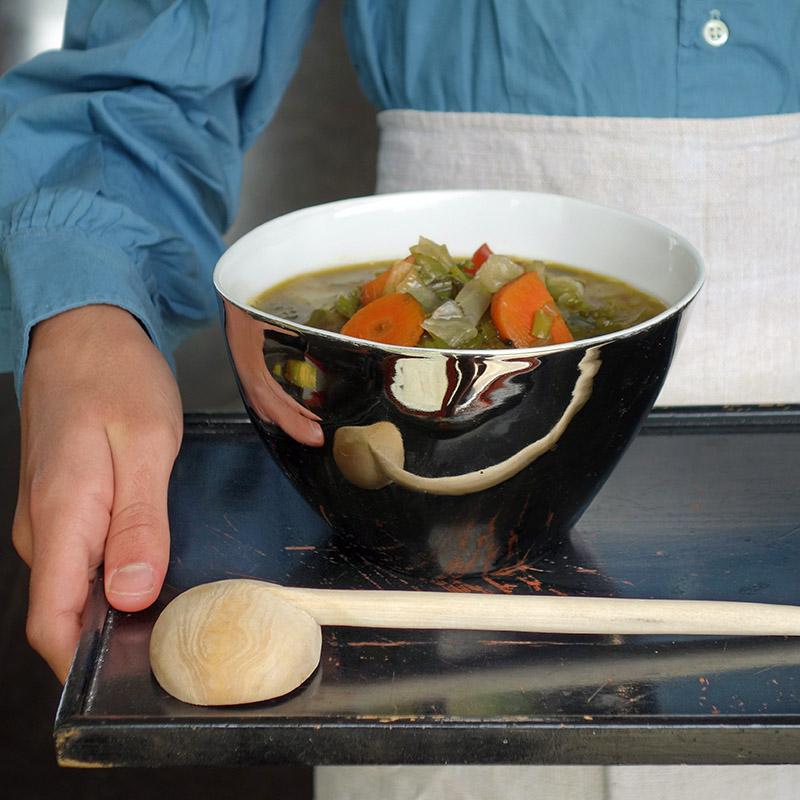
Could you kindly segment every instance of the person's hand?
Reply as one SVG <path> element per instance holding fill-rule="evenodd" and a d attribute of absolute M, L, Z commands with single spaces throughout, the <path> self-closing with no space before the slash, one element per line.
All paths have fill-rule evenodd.
<path fill-rule="evenodd" d="M 24 377 L 21 407 L 21 464 L 18 502 L 13 525 L 13 545 L 31 568 L 27 639 L 45 659 L 62 682 L 65 678 L 79 637 L 81 616 L 91 580 L 99 564 L 104 563 L 105 592 L 110 603 L 121 611 L 138 611 L 150 605 L 158 596 L 168 564 L 169 538 L 167 511 L 167 483 L 182 437 L 182 413 L 179 391 L 168 365 L 134 317 L 115 306 L 96 305 L 69 311 L 38 324 L 34 329 Z"/>

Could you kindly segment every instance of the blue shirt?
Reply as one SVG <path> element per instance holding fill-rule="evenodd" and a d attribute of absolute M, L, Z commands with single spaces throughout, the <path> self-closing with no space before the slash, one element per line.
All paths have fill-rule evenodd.
<path fill-rule="evenodd" d="M 15 369 L 19 392 L 31 326 L 62 311 L 89 303 L 115 304 L 135 314 L 167 358 L 186 331 L 208 322 L 217 312 L 210 274 L 223 247 L 222 235 L 233 220 L 240 190 L 243 153 L 269 121 L 296 66 L 319 0 L 148 0 L 73 0 L 69 7 L 62 50 L 45 53 L 7 73 L 0 81 L 0 369 Z M 362 86 L 375 107 L 589 116 L 704 117 L 746 116 L 800 111 L 800 4 L 791 0 L 721 0 L 717 5 L 731 36 L 721 48 L 710 45 L 702 34 L 710 3 L 686 0 L 349 0 L 344 13 L 345 36 Z"/>

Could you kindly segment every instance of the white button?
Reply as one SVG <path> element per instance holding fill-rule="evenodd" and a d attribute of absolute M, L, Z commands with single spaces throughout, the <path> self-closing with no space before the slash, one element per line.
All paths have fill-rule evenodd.
<path fill-rule="evenodd" d="M 725 22 L 720 18 L 720 13 L 717 9 L 710 12 L 710 19 L 706 21 L 701 32 L 706 43 L 715 47 L 719 47 L 723 45 L 728 41 L 729 35 L 729 29 Z"/>

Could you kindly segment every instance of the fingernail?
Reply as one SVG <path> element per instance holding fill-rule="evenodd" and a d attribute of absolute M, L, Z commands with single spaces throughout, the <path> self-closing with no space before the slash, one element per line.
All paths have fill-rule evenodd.
<path fill-rule="evenodd" d="M 117 569 L 112 573 L 109 584 L 109 593 L 119 596 L 137 596 L 147 594 L 154 589 L 154 578 L 153 571 L 149 564 L 143 563 L 131 563 Z"/>

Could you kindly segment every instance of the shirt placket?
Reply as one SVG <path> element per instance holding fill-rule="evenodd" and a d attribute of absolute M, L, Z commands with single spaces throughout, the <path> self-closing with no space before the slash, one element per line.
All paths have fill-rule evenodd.
<path fill-rule="evenodd" d="M 679 0 L 678 21 L 678 53 L 676 61 L 676 100 L 675 117 L 705 117 L 718 116 L 717 109 L 710 109 L 706 101 L 713 88 L 714 61 L 725 57 L 724 51 L 732 35 L 725 16 L 725 3 L 712 0 Z"/>

